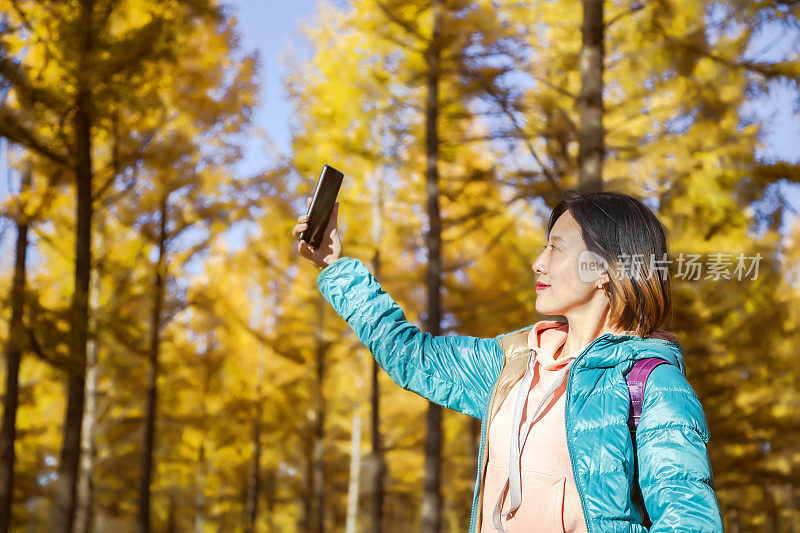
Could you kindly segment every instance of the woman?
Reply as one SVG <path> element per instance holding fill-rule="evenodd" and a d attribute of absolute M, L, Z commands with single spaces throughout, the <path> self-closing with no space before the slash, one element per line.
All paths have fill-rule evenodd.
<path fill-rule="evenodd" d="M 647 531 L 656 532 L 718 532 L 723 530 L 706 443 L 710 437 L 703 409 L 685 375 L 682 349 L 674 334 L 659 329 L 671 308 L 670 280 L 665 268 L 667 245 L 665 228 L 647 206 L 628 195 L 606 192 L 581 195 L 570 190 L 552 212 L 547 228 L 548 242 L 531 267 L 537 273 L 536 310 L 545 315 L 562 315 L 567 321 L 546 320 L 493 338 L 429 335 L 407 320 L 402 311 L 359 260 L 341 256 L 336 204 L 320 250 L 311 249 L 303 240 L 297 245 L 300 254 L 321 269 L 316 281 L 323 295 L 347 322 L 395 383 L 436 403 L 481 419 L 480 455 L 469 532 L 586 532 L 593 533 Z M 655 356 L 669 362 L 656 367 L 649 376 L 634 444 L 627 423 L 630 412 L 630 398 L 625 376 L 638 359 Z M 302 215 L 293 231 L 296 239 L 306 227 Z"/>

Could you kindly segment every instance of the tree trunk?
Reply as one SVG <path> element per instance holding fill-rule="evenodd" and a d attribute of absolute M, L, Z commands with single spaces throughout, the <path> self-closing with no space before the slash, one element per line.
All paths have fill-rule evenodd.
<path fill-rule="evenodd" d="M 70 363 L 68 372 L 67 399 L 63 442 L 58 477 L 56 484 L 51 530 L 61 533 L 72 533 L 76 504 L 76 483 L 79 464 L 85 388 L 85 372 L 88 330 L 88 309 L 91 266 L 92 173 L 92 98 L 90 81 L 85 76 L 88 69 L 82 69 L 78 74 L 74 119 L 75 135 L 75 173 L 77 197 L 75 253 L 75 283 L 72 301 L 70 347 Z M 83 0 L 80 4 L 81 14 L 82 40 L 80 52 L 83 64 L 87 64 L 93 47 L 93 22 L 94 0 Z"/>
<path fill-rule="evenodd" d="M 382 528 L 386 466 L 380 429 L 380 402 L 379 375 L 380 367 L 375 358 L 371 358 L 371 436 L 370 473 L 372 477 L 371 482 L 371 522 L 370 529 L 371 533 L 382 533 Z M 373 229 L 374 254 L 373 259 L 373 274 L 377 281 L 381 281 L 380 246 L 380 240 L 382 232 L 383 174 L 377 175 L 374 206 Z M 377 137 L 382 139 L 382 131 Z"/>
<path fill-rule="evenodd" d="M 7 345 L 7 369 L 3 419 L 0 435 L 0 532 L 8 531 L 11 521 L 13 494 L 16 429 L 16 421 L 18 405 L 18 380 L 22 349 L 25 344 L 23 319 L 26 279 L 26 263 L 29 221 L 25 212 L 19 212 L 17 223 L 17 237 L 15 263 L 11 292 L 11 306 L 12 310 Z M 26 161 L 23 168 L 20 191 L 21 195 L 25 194 L 31 186 L 32 179 L 30 162 Z"/>
<path fill-rule="evenodd" d="M 258 374 L 259 378 L 257 389 L 255 408 L 255 417 L 253 427 L 253 442 L 254 448 L 248 494 L 247 507 L 247 516 L 246 529 L 247 533 L 252 533 L 255 531 L 258 513 L 258 502 L 261 490 L 260 475 L 261 449 L 261 427 L 263 412 L 261 392 L 261 381 L 263 376 L 262 365 L 262 361 L 260 361 Z"/>
<path fill-rule="evenodd" d="M 320 297 L 317 301 L 319 318 L 317 322 L 316 337 L 316 348 L 317 385 L 316 389 L 317 399 L 313 459 L 313 478 L 315 509 L 314 518 L 312 529 L 314 533 L 323 533 L 325 526 L 325 498 L 324 475 L 324 428 L 326 413 L 323 391 L 325 368 L 326 345 L 323 334 L 324 299 Z"/>
<path fill-rule="evenodd" d="M 303 512 L 298 513 L 297 528 L 297 532 L 307 533 L 311 531 L 312 525 L 312 518 L 314 514 L 314 501 L 313 496 L 315 493 L 314 484 L 315 480 L 314 471 L 314 450 L 315 446 L 311 438 L 303 440 L 303 451 L 305 462 L 305 475 L 303 488 L 298 495 L 301 499 Z"/>
<path fill-rule="evenodd" d="M 93 516 L 92 506 L 94 491 L 93 481 L 92 477 L 96 455 L 96 449 L 94 443 L 94 434 L 97 421 L 97 400 L 98 370 L 97 363 L 98 349 L 96 340 L 90 340 L 87 355 L 86 392 L 81 445 L 82 451 L 77 491 L 78 496 L 77 503 L 75 525 L 75 533 L 89 533 L 93 530 L 92 526 Z"/>
<path fill-rule="evenodd" d="M 269 469 L 266 473 L 265 487 L 267 526 L 267 533 L 274 533 L 275 530 L 274 515 L 275 504 L 277 496 L 277 477 L 275 469 Z"/>
<path fill-rule="evenodd" d="M 386 472 L 387 468 L 382 443 L 382 436 L 380 430 L 380 393 L 378 376 L 381 369 L 376 360 L 372 357 L 371 376 L 371 442 L 370 467 L 369 471 L 372 477 L 370 484 L 371 492 L 371 522 L 370 529 L 371 533 L 383 533 L 384 493 Z"/>
<path fill-rule="evenodd" d="M 603 0 L 583 0 L 582 46 L 580 53 L 581 89 L 578 103 L 580 112 L 581 127 L 579 133 L 579 152 L 578 156 L 579 172 L 579 183 L 578 188 L 582 193 L 602 191 L 602 170 L 604 151 L 603 106 L 602 100 L 604 51 Z"/>
<path fill-rule="evenodd" d="M 92 507 L 94 487 L 92 478 L 96 453 L 94 442 L 94 436 L 97 419 L 98 355 L 97 322 L 94 318 L 94 312 L 98 307 L 97 298 L 100 290 L 99 283 L 99 274 L 102 270 L 98 268 L 93 275 L 90 314 L 91 331 L 96 336 L 88 341 L 87 352 L 86 385 L 81 447 L 81 466 L 79 472 L 77 491 L 78 496 L 74 532 L 79 533 L 90 533 L 93 529 L 93 512 Z"/>
<path fill-rule="evenodd" d="M 145 431 L 144 435 L 142 473 L 140 483 L 140 489 L 138 527 L 140 533 L 148 533 L 150 529 L 150 489 L 153 466 L 155 435 L 155 425 L 157 410 L 157 381 L 159 370 L 159 357 L 161 322 L 161 317 L 164 297 L 166 258 L 166 224 L 168 213 L 168 194 L 164 193 L 160 208 L 160 221 L 158 241 L 159 256 L 155 266 L 153 292 L 153 303 L 150 332 L 150 369 L 147 402 L 145 416 Z"/>
<path fill-rule="evenodd" d="M 770 533 L 777 533 L 779 530 L 779 511 L 775 499 L 774 492 L 770 488 L 769 484 L 762 485 L 763 496 L 765 501 L 766 521 L 767 531 Z"/>
<path fill-rule="evenodd" d="M 439 206 L 438 161 L 439 140 L 438 135 L 438 103 L 440 47 L 439 29 L 440 23 L 441 0 L 433 0 L 432 7 L 433 24 L 431 41 L 426 56 L 427 79 L 426 120 L 426 158 L 427 164 L 426 185 L 429 228 L 426 237 L 428 253 L 427 284 L 428 301 L 426 323 L 427 331 L 434 336 L 440 335 L 441 241 L 441 228 Z M 430 402 L 427 415 L 424 470 L 424 483 L 421 516 L 421 533 L 438 533 L 441 528 L 441 452 L 442 442 L 441 421 L 442 415 L 440 406 Z"/>
<path fill-rule="evenodd" d="M 205 521 L 205 506 L 206 502 L 205 495 L 205 450 L 204 443 L 201 443 L 199 451 L 198 464 L 196 472 L 195 503 L 194 532 L 199 533 L 203 532 Z"/>
<path fill-rule="evenodd" d="M 351 440 L 351 456 L 348 493 L 348 501 L 346 522 L 345 529 L 345 533 L 356 533 L 357 521 L 357 513 L 359 493 L 359 483 L 361 468 L 360 448 L 361 434 L 361 420 L 358 414 L 354 414 L 353 418 Z"/>

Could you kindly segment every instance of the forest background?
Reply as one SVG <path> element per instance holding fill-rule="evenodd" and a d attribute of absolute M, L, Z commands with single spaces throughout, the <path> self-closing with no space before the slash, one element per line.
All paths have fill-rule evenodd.
<path fill-rule="evenodd" d="M 0 531 L 464 531 L 468 527 L 480 422 L 432 404 L 394 385 L 316 289 L 316 270 L 299 258 L 290 232 L 325 162 L 345 171 L 339 218 L 346 254 L 365 262 L 412 322 L 432 334 L 489 337 L 536 322 L 533 261 L 543 243 L 547 215 L 566 189 L 613 190 L 635 195 L 652 207 L 670 230 L 671 256 L 699 254 L 703 268 L 695 280 L 672 271 L 675 312 L 665 328 L 677 334 L 686 354 L 687 376 L 704 406 L 711 431 L 709 450 L 727 531 L 789 531 L 800 518 L 800 370 L 796 362 L 800 331 L 800 9 L 794 1 L 568 0 L 544 2 L 431 0 L 317 3 L 103 0 L 44 1 L 0 0 L 0 203 L 0 331 L 3 422 L 0 438 Z M 736 270 L 740 257 L 760 257 L 757 272 Z M 278 70 L 276 51 L 290 52 Z"/>

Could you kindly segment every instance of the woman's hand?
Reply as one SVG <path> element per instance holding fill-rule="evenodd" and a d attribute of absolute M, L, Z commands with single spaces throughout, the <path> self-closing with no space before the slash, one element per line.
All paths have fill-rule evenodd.
<path fill-rule="evenodd" d="M 328 224 L 324 232 L 323 238 L 319 248 L 315 249 L 299 237 L 307 227 L 306 220 L 308 216 L 302 215 L 297 218 L 298 223 L 294 226 L 293 231 L 294 238 L 300 240 L 297 247 L 300 254 L 321 270 L 331 264 L 342 256 L 342 252 L 341 241 L 338 230 L 338 210 L 339 202 L 335 202 Z M 307 196 L 307 204 L 310 205 L 312 198 Z"/>

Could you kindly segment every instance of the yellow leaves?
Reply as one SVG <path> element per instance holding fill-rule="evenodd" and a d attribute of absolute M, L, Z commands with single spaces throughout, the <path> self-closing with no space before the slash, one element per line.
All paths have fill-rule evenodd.
<path fill-rule="evenodd" d="M 152 7 L 149 3 L 136 0 L 125 0 L 111 12 L 108 22 L 107 30 L 110 35 L 119 36 L 143 27 L 152 21 L 154 12 Z"/>
<path fill-rule="evenodd" d="M 167 36 L 181 61 L 148 60 L 126 74 L 104 76 L 116 55 L 107 47 L 98 52 L 97 117 L 93 139 L 98 188 L 116 175 L 136 180 L 128 194 L 111 186 L 97 202 L 95 306 L 101 353 L 101 387 L 110 405 L 99 438 L 108 485 L 128 482 L 139 474 L 128 460 L 138 449 L 148 363 L 141 351 L 148 339 L 154 254 L 159 202 L 170 191 L 170 224 L 195 228 L 169 246 L 168 324 L 164 324 L 159 385 L 159 488 L 166 492 L 202 474 L 204 481 L 195 494 L 178 492 L 180 502 L 239 490 L 252 450 L 252 425 L 262 423 L 263 466 L 280 470 L 280 502 L 295 496 L 286 488 L 306 474 L 303 444 L 310 441 L 320 401 L 326 409 L 326 462 L 336 468 L 347 458 L 353 411 L 367 417 L 371 356 L 319 296 L 312 267 L 299 261 L 288 233 L 324 161 L 346 170 L 346 185 L 340 193 L 340 223 L 349 255 L 368 260 L 379 250 L 381 282 L 414 320 L 424 308 L 426 201 L 425 45 L 433 24 L 429 7 L 399 0 L 385 4 L 414 31 L 406 31 L 371 2 L 355 2 L 348 12 L 326 2 L 306 32 L 314 53 L 286 80 L 295 106 L 291 160 L 283 170 L 265 174 L 252 188 L 234 179 L 229 163 L 237 157 L 232 135 L 244 132 L 251 109 L 258 101 L 255 57 L 237 57 L 232 49 L 235 23 L 185 22 L 176 15 L 180 5 L 127 0 L 117 4 L 103 33 L 104 40 L 142 45 L 135 35 L 157 17 L 176 23 Z M 475 105 L 501 69 L 494 63 L 463 73 L 465 45 L 471 38 L 489 46 L 503 39 L 532 52 L 515 67 L 525 93 L 514 114 L 544 166 L 555 169 L 560 185 L 575 183 L 577 149 L 580 32 L 578 0 L 532 3 L 480 1 L 448 13 L 439 83 L 439 198 L 443 227 L 444 305 L 448 321 L 461 334 L 490 336 L 533 321 L 532 250 L 541 243 L 546 215 L 539 198 L 552 193 L 528 147 L 512 134 L 497 142 L 487 139 L 508 116 L 480 117 Z M 800 181 L 797 165 L 753 163 L 753 147 L 760 127 L 754 123 L 738 131 L 738 109 L 744 97 L 741 76 L 719 61 L 687 55 L 686 47 L 667 43 L 652 24 L 697 45 L 704 7 L 696 2 L 654 3 L 614 24 L 607 32 L 606 109 L 606 186 L 663 201 L 660 211 L 681 250 L 748 251 L 754 239 L 746 232 L 753 217 L 734 193 L 745 176 L 760 188 L 780 178 Z M 681 289 L 681 319 L 693 325 L 689 367 L 724 390 L 723 401 L 708 397 L 712 430 L 733 420 L 752 439 L 758 411 L 785 421 L 797 410 L 791 393 L 777 398 L 771 383 L 778 363 L 794 360 L 795 338 L 782 338 L 763 321 L 764 314 L 786 307 L 782 324 L 797 324 L 800 308 L 786 304 L 797 288 L 777 285 L 783 301 L 768 286 L 730 285 L 731 290 L 688 282 Z M 74 195 L 58 191 L 37 231 L 36 273 L 29 278 L 40 303 L 52 309 L 68 309 L 72 275 Z M 403 390 L 380 373 L 382 424 L 389 445 L 408 446 L 388 453 L 394 492 L 411 493 L 421 481 L 423 429 L 403 422 L 423 419 L 428 402 Z M 63 393 L 58 377 L 36 359 L 27 358 L 23 379 L 30 400 L 20 409 L 21 425 L 28 432 L 22 454 L 26 472 L 41 468 L 33 451 L 56 449 Z M 75 91 L 68 66 L 57 60 L 75 51 L 74 38 L 65 34 L 60 56 L 48 57 L 45 49 L 11 34 L 4 37 L 13 55 L 29 47 L 25 62 L 43 84 L 67 98 Z M 468 420 L 446 412 L 448 485 L 467 494 L 472 479 Z M 232 212 L 255 213 L 252 228 L 222 240 Z M 32 116 L 43 139 L 61 135 L 58 113 Z M 277 504 L 275 528 L 290 531 L 295 502 Z M 192 237 L 212 238 L 200 262 L 187 265 Z M 44 20 L 40 6 L 29 3 L 43 33 L 58 34 L 55 20 Z M 731 458 L 754 451 L 752 442 L 727 444 Z M 325 374 L 321 390 L 316 378 L 316 356 L 324 346 Z M 29 193 L 14 199 L 24 205 L 42 204 L 44 195 Z M 251 211 L 223 197 L 254 195 Z M 799 264 L 797 235 L 788 244 L 787 259 Z M 619 1 L 606 13 L 609 20 L 630 7 Z M 786 473 L 787 453 L 769 467 Z M 67 331 L 70 323 L 56 316 L 52 328 Z M 383 228 L 376 242 L 372 234 L 377 219 Z M 213 513 L 238 512 L 231 503 Z M 382 188 L 382 205 L 375 207 L 377 189 Z M 23 110 L 17 94 L 7 101 Z M 738 382 L 738 368 L 751 372 Z M 337 506 L 343 494 L 330 496 Z"/>
<path fill-rule="evenodd" d="M 181 433 L 181 439 L 182 443 L 192 450 L 199 450 L 205 439 L 203 432 L 198 431 L 188 428 Z"/>

